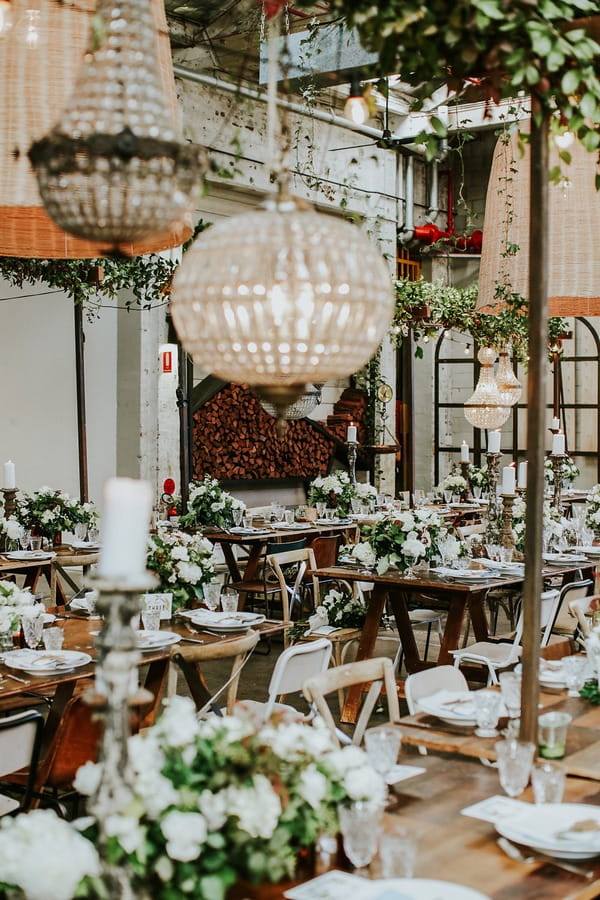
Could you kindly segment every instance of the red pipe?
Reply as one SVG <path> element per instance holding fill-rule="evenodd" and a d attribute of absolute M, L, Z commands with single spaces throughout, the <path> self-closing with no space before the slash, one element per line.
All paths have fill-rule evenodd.
<path fill-rule="evenodd" d="M 469 235 L 457 235 L 454 229 L 454 220 L 453 205 L 454 201 L 453 174 L 450 170 L 446 170 L 447 182 L 448 211 L 447 216 L 447 227 L 444 232 L 432 222 L 414 228 L 413 237 L 427 245 L 440 241 L 458 250 L 469 250 L 475 253 L 481 253 L 483 235 L 481 230 L 475 230 Z"/>

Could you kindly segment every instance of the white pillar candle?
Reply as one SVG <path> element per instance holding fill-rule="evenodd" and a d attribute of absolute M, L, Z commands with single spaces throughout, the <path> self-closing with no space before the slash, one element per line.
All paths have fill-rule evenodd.
<path fill-rule="evenodd" d="M 3 485 L 5 489 L 16 489 L 16 475 L 15 464 L 10 460 L 5 462 L 3 467 L 4 471 L 4 483 Z"/>
<path fill-rule="evenodd" d="M 561 455 L 565 453 L 565 437 L 564 433 L 559 431 L 559 432 L 553 435 L 552 448 L 552 455 Z"/>
<path fill-rule="evenodd" d="M 98 572 L 104 578 L 132 583 L 145 574 L 146 567 L 147 539 L 153 499 L 152 489 L 150 483 L 127 478 L 111 478 L 106 482 L 104 490 L 104 511 L 101 534 L 102 548 L 99 561 Z"/>
<path fill-rule="evenodd" d="M 551 428 L 554 431 L 558 431 L 560 428 L 560 421 L 558 417 L 553 417 L 552 421 Z"/>
<path fill-rule="evenodd" d="M 467 442 L 463 441 L 461 445 L 461 462 L 465 463 L 469 463 L 469 446 Z"/>
<path fill-rule="evenodd" d="M 487 448 L 487 452 L 492 453 L 500 453 L 500 444 L 501 434 L 499 430 L 488 431 Z"/>
<path fill-rule="evenodd" d="M 518 472 L 518 487 L 522 489 L 526 489 L 527 477 L 527 462 L 526 461 L 519 463 Z"/>
<path fill-rule="evenodd" d="M 508 466 L 503 468 L 502 473 L 502 494 L 508 494 L 510 495 L 515 493 L 515 470 L 513 466 Z"/>
<path fill-rule="evenodd" d="M 357 427 L 351 424 L 347 428 L 347 442 L 349 443 L 353 442 L 357 442 Z"/>

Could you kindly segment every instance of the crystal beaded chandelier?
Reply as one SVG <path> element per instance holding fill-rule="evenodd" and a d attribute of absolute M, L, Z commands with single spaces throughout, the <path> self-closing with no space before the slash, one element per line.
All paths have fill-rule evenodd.
<path fill-rule="evenodd" d="M 477 357 L 481 367 L 479 379 L 474 392 L 464 405 L 464 411 L 467 421 L 476 428 L 485 429 L 498 429 L 506 422 L 510 413 L 510 409 L 504 401 L 497 386 L 494 374 L 494 365 L 496 358 L 496 351 L 490 348 L 481 348 Z"/>
<path fill-rule="evenodd" d="M 181 143 L 159 78 L 160 61 L 157 50 L 157 33 L 151 3 L 147 0 L 99 0 L 89 44 L 71 99 L 61 118 L 48 135 L 32 145 L 30 155 L 45 208 L 52 219 L 64 230 L 78 237 L 99 241 L 115 246 L 163 232 L 190 213 L 190 195 L 199 182 L 203 153 L 194 145 Z"/>
<path fill-rule="evenodd" d="M 222 379 L 249 385 L 261 399 L 272 406 L 280 420 L 285 418 L 287 409 L 308 390 L 306 385 L 352 374 L 372 357 L 388 328 L 395 305 L 391 277 L 383 258 L 358 227 L 342 219 L 316 211 L 310 204 L 291 195 L 289 187 L 290 173 L 284 161 L 290 143 L 286 121 L 281 126 L 279 165 L 271 161 L 271 170 L 278 183 L 277 195 L 267 199 L 259 210 L 224 219 L 202 233 L 187 252 L 173 280 L 171 314 L 182 344 L 199 366 Z M 271 145 L 277 115 L 275 101 L 275 29 L 270 22 L 269 59 L 270 72 L 267 146 Z"/>
<path fill-rule="evenodd" d="M 513 406 L 519 401 L 522 394 L 522 386 L 515 374 L 511 363 L 508 351 L 505 349 L 499 352 L 499 363 L 495 378 L 497 387 L 501 397 L 502 402 L 507 406 Z"/>

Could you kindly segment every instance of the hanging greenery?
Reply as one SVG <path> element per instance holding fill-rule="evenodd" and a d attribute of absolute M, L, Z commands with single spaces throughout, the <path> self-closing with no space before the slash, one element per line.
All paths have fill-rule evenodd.
<path fill-rule="evenodd" d="M 523 363 L 527 361 L 528 347 L 528 303 L 520 294 L 508 293 L 504 298 L 506 305 L 499 314 L 484 314 L 476 309 L 478 287 L 476 283 L 466 288 L 458 288 L 425 281 L 400 280 L 395 282 L 396 306 L 391 332 L 393 342 L 399 344 L 412 327 L 414 338 L 417 344 L 416 355 L 422 357 L 423 351 L 418 342 L 427 337 L 437 336 L 444 328 L 470 334 L 477 345 L 490 347 L 499 350 L 510 344 L 516 359 Z M 555 344 L 568 329 L 566 321 L 558 317 L 548 318 L 548 344 Z"/>
<path fill-rule="evenodd" d="M 7 257 L 0 256 L 0 275 L 14 287 L 22 288 L 24 284 L 35 284 L 41 281 L 54 289 L 63 291 L 76 302 L 85 306 L 88 316 L 100 311 L 108 299 L 114 301 L 118 299 L 127 308 L 149 309 L 154 306 L 167 303 L 173 274 L 178 264 L 155 253 L 142 256 L 89 259 L 46 259 Z M 183 246 L 184 253 L 199 233 L 211 225 L 200 219 L 192 236 Z M 121 291 L 131 291 L 133 298 L 119 296 Z"/>
<path fill-rule="evenodd" d="M 517 96 L 520 91 L 531 92 L 534 117 L 539 120 L 543 113 L 550 113 L 556 128 L 569 128 L 590 152 L 600 147 L 600 45 L 589 35 L 580 18 L 599 14 L 598 0 L 430 0 L 426 4 L 419 0 L 332 0 L 333 9 L 344 17 L 350 27 L 356 27 L 363 45 L 379 54 L 381 72 L 398 72 L 402 81 L 416 87 L 416 108 L 443 83 L 458 94 L 493 101 Z M 431 123 L 438 136 L 445 136 L 445 124 L 433 116 Z M 435 134 L 425 139 L 435 152 Z"/>

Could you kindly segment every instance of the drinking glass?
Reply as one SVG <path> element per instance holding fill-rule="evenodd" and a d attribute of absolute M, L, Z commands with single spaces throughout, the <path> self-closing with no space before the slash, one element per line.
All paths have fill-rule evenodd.
<path fill-rule="evenodd" d="M 326 508 L 325 511 L 325 519 L 329 521 L 332 521 L 336 516 L 336 509 L 334 508 Z"/>
<path fill-rule="evenodd" d="M 319 519 L 323 519 L 325 517 L 326 503 L 321 501 L 317 501 L 315 505 L 317 511 L 317 515 Z"/>
<path fill-rule="evenodd" d="M 23 529 L 19 538 L 19 543 L 22 550 L 24 551 L 28 550 L 30 545 L 31 539 L 31 529 Z"/>
<path fill-rule="evenodd" d="M 84 596 L 90 618 L 98 618 L 96 615 L 96 607 L 98 596 L 98 591 L 94 590 L 86 591 Z"/>
<path fill-rule="evenodd" d="M 74 527 L 74 533 L 76 540 L 80 541 L 84 541 L 87 535 L 88 529 L 87 523 L 76 523 Z"/>
<path fill-rule="evenodd" d="M 411 579 L 416 577 L 413 568 L 416 560 L 418 556 L 405 549 L 403 552 L 403 554 L 406 560 L 407 566 L 402 576 L 406 579 Z"/>
<path fill-rule="evenodd" d="M 352 513 L 356 515 L 360 513 L 361 502 L 360 498 L 352 498 L 350 501 Z"/>
<path fill-rule="evenodd" d="M 368 501 L 361 501 L 360 506 L 360 511 L 361 515 L 366 516 L 370 515 L 371 509 L 370 510 L 370 505 Z"/>
<path fill-rule="evenodd" d="M 502 696 L 500 692 L 495 690 L 480 689 L 471 693 L 475 707 L 477 723 L 475 734 L 480 737 L 494 737 L 498 735 L 496 727 L 498 721 Z"/>
<path fill-rule="evenodd" d="M 367 728 L 364 735 L 365 747 L 369 760 L 375 770 L 385 777 L 396 764 L 402 739 L 400 729 L 390 725 Z"/>
<path fill-rule="evenodd" d="M 141 613 L 142 622 L 145 630 L 150 631 L 157 631 L 160 627 L 160 616 L 162 608 L 162 601 L 160 600 L 147 598 Z"/>
<path fill-rule="evenodd" d="M 565 676 L 565 682 L 568 692 L 568 696 L 577 697 L 586 680 L 588 663 L 587 658 L 580 656 L 568 656 L 563 658 L 562 662 L 562 666 Z"/>
<path fill-rule="evenodd" d="M 62 649 L 64 638 L 64 633 L 62 628 L 55 626 L 43 629 L 43 638 L 44 648 L 48 651 L 59 651 Z"/>
<path fill-rule="evenodd" d="M 512 562 L 513 556 L 513 549 L 509 547 L 505 547 L 501 546 L 499 549 L 499 556 L 500 562 L 504 563 L 508 563 Z"/>
<path fill-rule="evenodd" d="M 496 544 L 485 544 L 485 548 L 488 558 L 495 561 L 500 561 L 500 546 Z"/>
<path fill-rule="evenodd" d="M 449 505 L 452 501 L 452 491 L 446 490 L 444 490 L 443 492 L 444 502 Z"/>
<path fill-rule="evenodd" d="M 344 851 L 352 865 L 359 869 L 368 865 L 374 857 L 378 847 L 381 829 L 382 807 L 377 804 L 361 801 L 356 801 L 347 806 L 338 806 L 340 828 L 343 838 Z"/>
<path fill-rule="evenodd" d="M 232 588 L 222 588 L 221 595 L 221 601 L 222 611 L 226 613 L 237 613 L 239 593 Z"/>
<path fill-rule="evenodd" d="M 482 488 L 479 486 L 473 486 L 472 490 L 473 496 L 476 500 L 480 499 L 481 497 L 482 492 Z"/>
<path fill-rule="evenodd" d="M 33 551 L 37 551 L 41 550 L 42 546 L 42 536 L 32 536 L 30 540 L 31 550 Z"/>
<path fill-rule="evenodd" d="M 415 834 L 410 832 L 402 823 L 389 817 L 381 834 L 379 844 L 379 869 L 378 876 L 384 879 L 401 878 L 413 878 L 417 854 L 417 839 Z"/>
<path fill-rule="evenodd" d="M 535 803 L 562 803 L 565 784 L 565 770 L 561 767 L 557 765 L 549 763 L 546 763 L 533 767 L 531 775 Z"/>
<path fill-rule="evenodd" d="M 295 514 L 293 509 L 286 509 L 284 512 L 285 523 L 289 525 L 293 525 L 295 518 Z"/>
<path fill-rule="evenodd" d="M 515 738 L 509 738 L 495 744 L 500 783 L 505 792 L 511 797 L 516 797 L 520 795 L 527 785 L 530 776 L 535 748 L 532 743 L 521 741 Z"/>
<path fill-rule="evenodd" d="M 221 589 L 221 584 L 218 582 L 212 582 L 204 585 L 203 588 L 204 603 L 210 611 L 215 611 L 218 607 L 220 603 Z"/>
<path fill-rule="evenodd" d="M 542 715 L 538 718 L 538 732 L 539 754 L 541 757 L 549 759 L 558 759 L 564 757 L 566 749 L 567 730 L 572 717 L 569 714 L 561 712 L 549 712 Z"/>
<path fill-rule="evenodd" d="M 510 719 L 520 718 L 521 709 L 521 674 L 516 672 L 511 671 L 509 672 L 501 672 L 499 676 L 501 695 L 507 710 Z"/>
<path fill-rule="evenodd" d="M 232 507 L 232 515 L 234 526 L 239 527 L 242 523 L 245 511 L 243 507 Z"/>
<path fill-rule="evenodd" d="M 42 604 L 36 604 L 23 614 L 21 621 L 22 625 L 24 638 L 28 647 L 35 650 L 41 642 L 43 630 L 43 608 L 37 610 L 36 607 Z"/>

